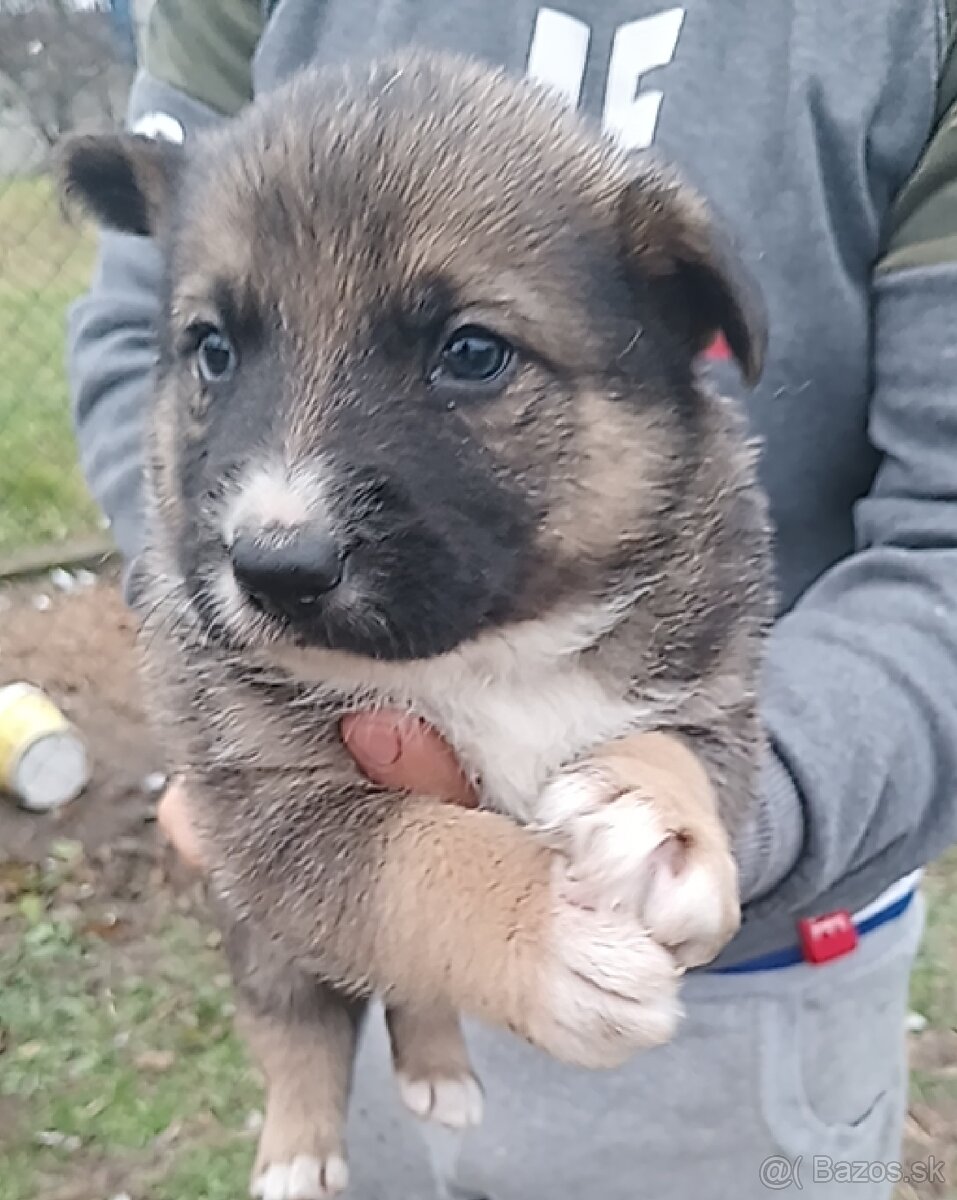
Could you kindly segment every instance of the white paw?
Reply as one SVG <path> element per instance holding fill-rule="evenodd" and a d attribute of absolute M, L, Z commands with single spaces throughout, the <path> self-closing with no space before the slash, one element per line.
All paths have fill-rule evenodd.
<path fill-rule="evenodd" d="M 559 775 L 541 794 L 537 824 L 568 858 L 572 898 L 579 903 L 630 912 L 644 924 L 656 942 L 670 949 L 684 968 L 710 962 L 737 931 L 740 919 L 736 870 L 727 836 L 715 812 L 699 804 L 661 804 L 640 791 L 622 791 L 621 783 L 599 766 L 586 766 Z"/>
<path fill-rule="evenodd" d="M 484 1102 L 482 1089 L 476 1078 L 470 1074 L 453 1077 L 427 1078 L 413 1078 L 400 1071 L 397 1075 L 402 1100 L 408 1109 L 417 1117 L 433 1121 L 449 1128 L 459 1130 L 478 1125 L 482 1119 Z"/>
<path fill-rule="evenodd" d="M 322 1161 L 309 1155 L 298 1155 L 290 1162 L 272 1164 L 254 1180 L 249 1193 L 258 1200 L 325 1200 L 342 1192 L 347 1187 L 349 1174 L 347 1164 L 340 1156 L 334 1154 Z"/>
<path fill-rule="evenodd" d="M 681 1013 L 677 990 L 681 974 L 672 954 L 658 944 L 629 912 L 589 909 L 568 900 L 563 861 L 557 858 L 555 870 L 556 904 L 553 916 L 551 966 L 542 980 L 541 1005 L 530 1023 L 531 1038 L 558 1059 L 587 1068 L 617 1067 L 636 1051 L 664 1043 L 673 1036 Z"/>

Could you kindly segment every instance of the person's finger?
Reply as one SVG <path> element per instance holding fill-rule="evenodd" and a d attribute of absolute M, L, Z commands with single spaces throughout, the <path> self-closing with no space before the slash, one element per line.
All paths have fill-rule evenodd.
<path fill-rule="evenodd" d="M 181 780 L 173 779 L 160 799 L 157 811 L 157 818 L 161 831 L 174 847 L 185 863 L 200 870 L 204 865 L 204 857 L 201 844 L 191 820 L 189 810 L 188 797 Z"/>
<path fill-rule="evenodd" d="M 422 722 L 402 713 L 381 710 L 374 713 L 355 713 L 343 718 L 341 727 L 344 744 L 365 774 L 378 785 L 431 796 L 469 807 L 477 806 L 477 796 L 447 743 L 436 731 Z"/>

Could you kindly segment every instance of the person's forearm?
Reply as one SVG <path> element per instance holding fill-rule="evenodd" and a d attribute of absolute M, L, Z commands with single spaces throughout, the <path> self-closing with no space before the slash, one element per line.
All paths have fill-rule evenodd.
<path fill-rule="evenodd" d="M 825 574 L 772 634 L 764 683 L 763 716 L 773 749 L 766 767 L 762 811 L 738 844 L 744 897 L 773 909 L 804 909 L 838 882 L 867 873 L 875 889 L 931 861 L 957 840 L 957 390 L 950 358 L 952 313 L 957 294 L 957 268 L 942 268 L 889 278 L 880 287 L 876 334 L 877 363 L 871 436 L 886 458 L 872 492 L 856 513 L 860 551 Z"/>
<path fill-rule="evenodd" d="M 159 265 L 155 249 L 147 240 L 110 233 L 102 237 L 97 270 L 90 291 L 71 308 L 68 319 L 68 361 L 80 462 L 91 491 L 108 520 L 117 546 L 127 565 L 143 550 L 143 434 L 155 353 L 153 332 L 159 281 Z"/>
<path fill-rule="evenodd" d="M 156 351 L 155 328 L 161 284 L 160 254 L 149 239 L 107 232 L 101 238 L 97 263 L 89 291 L 74 304 L 68 313 L 67 364 L 81 466 L 91 492 L 110 523 L 113 537 L 126 565 L 128 584 L 132 578 L 131 570 L 144 546 L 143 488 L 144 464 L 143 436 Z M 223 119 L 182 93 L 141 74 L 131 94 L 127 121 L 134 127 L 145 114 L 162 112 L 189 132 Z"/>

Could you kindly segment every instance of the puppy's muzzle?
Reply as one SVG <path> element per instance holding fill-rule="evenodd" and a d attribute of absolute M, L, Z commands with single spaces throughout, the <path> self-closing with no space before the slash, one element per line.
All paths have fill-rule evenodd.
<path fill-rule="evenodd" d="M 338 587 L 342 579 L 345 557 L 331 533 L 321 525 L 310 525 L 259 536 L 243 532 L 237 536 L 230 549 L 230 559 L 234 576 L 243 593 L 256 605 L 272 615 L 295 622 L 313 615 L 317 606 Z"/>

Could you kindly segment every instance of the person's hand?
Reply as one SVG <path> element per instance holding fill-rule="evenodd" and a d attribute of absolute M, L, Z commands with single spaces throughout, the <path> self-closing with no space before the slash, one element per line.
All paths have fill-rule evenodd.
<path fill-rule="evenodd" d="M 356 713 L 342 719 L 341 730 L 344 744 L 368 778 L 382 787 L 427 795 L 466 807 L 476 807 L 477 798 L 448 745 L 432 728 L 399 712 L 381 710 L 374 713 Z M 157 816 L 161 830 L 187 864 L 197 869 L 203 866 L 202 846 L 191 821 L 188 796 L 181 781 L 173 780 L 160 800 Z"/>
<path fill-rule="evenodd" d="M 191 820 L 188 796 L 181 780 L 173 779 L 161 797 L 157 809 L 157 820 L 161 831 L 177 852 L 181 860 L 191 868 L 200 869 L 204 866 L 202 847 Z"/>

